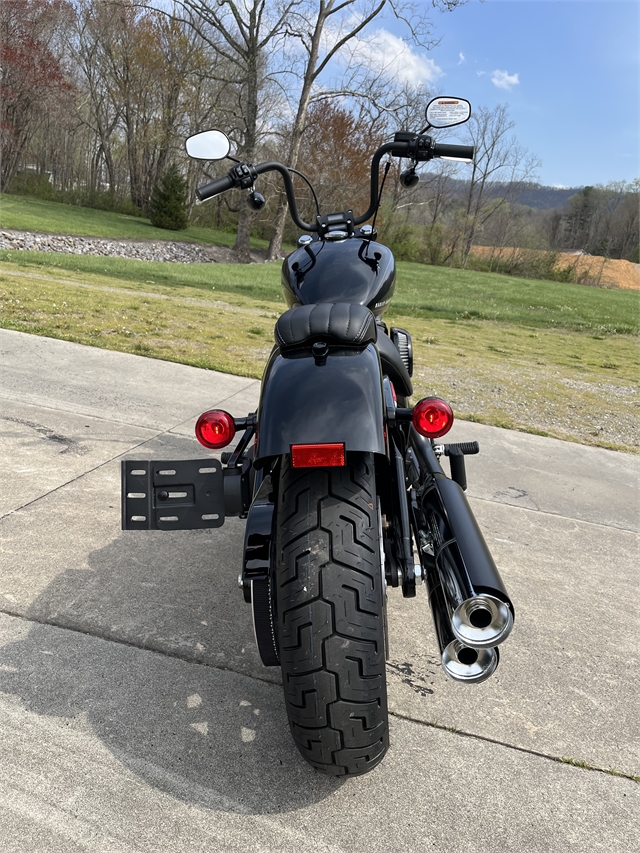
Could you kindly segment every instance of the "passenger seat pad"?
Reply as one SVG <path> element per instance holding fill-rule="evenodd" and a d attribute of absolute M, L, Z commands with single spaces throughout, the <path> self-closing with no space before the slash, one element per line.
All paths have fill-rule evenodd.
<path fill-rule="evenodd" d="M 322 339 L 329 344 L 359 346 L 363 346 L 376 341 L 376 327 L 375 316 L 366 306 L 341 302 L 339 303 L 323 303 L 303 305 L 290 309 L 280 316 L 275 325 L 275 340 L 281 349 L 291 348 Z"/>

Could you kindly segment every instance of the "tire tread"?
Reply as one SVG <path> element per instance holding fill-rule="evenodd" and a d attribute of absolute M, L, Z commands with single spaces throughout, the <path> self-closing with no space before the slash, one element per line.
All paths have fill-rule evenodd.
<path fill-rule="evenodd" d="M 383 590 L 378 543 L 378 532 L 373 455 L 364 453 L 351 453 L 345 467 L 324 469 L 292 469 L 289 458 L 283 457 L 279 489 L 276 582 L 276 604 L 279 644 L 286 706 L 292 735 L 300 752 L 310 764 L 325 773 L 338 776 L 357 775 L 368 772 L 381 761 L 389 744 L 383 623 Z"/>

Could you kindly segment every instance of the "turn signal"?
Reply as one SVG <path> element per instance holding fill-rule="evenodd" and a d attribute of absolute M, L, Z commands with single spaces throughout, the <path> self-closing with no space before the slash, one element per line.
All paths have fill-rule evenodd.
<path fill-rule="evenodd" d="M 436 438 L 442 436 L 448 432 L 453 424 L 454 418 L 453 412 L 448 402 L 436 397 L 430 397 L 419 401 L 413 409 L 412 419 L 413 425 L 420 434 L 428 438 Z"/>
<path fill-rule="evenodd" d="M 219 449 L 228 445 L 233 439 L 235 435 L 235 425 L 233 417 L 225 411 L 221 410 L 211 410 L 202 414 L 197 421 L 195 429 L 195 433 L 198 440 L 203 446 L 213 449 Z"/>

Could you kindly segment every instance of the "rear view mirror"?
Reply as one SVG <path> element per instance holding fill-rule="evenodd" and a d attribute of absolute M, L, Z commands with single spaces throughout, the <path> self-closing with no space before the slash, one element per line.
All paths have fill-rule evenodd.
<path fill-rule="evenodd" d="M 450 127 L 467 122 L 471 115 L 471 103 L 465 99 L 454 97 L 444 96 L 440 96 L 431 100 L 426 108 L 426 119 L 429 127 L 440 128 Z"/>
<path fill-rule="evenodd" d="M 189 157 L 199 160 L 221 160 L 228 156 L 230 149 L 230 142 L 227 136 L 222 132 L 218 130 L 208 130 L 189 137 L 186 141 L 186 150 Z"/>

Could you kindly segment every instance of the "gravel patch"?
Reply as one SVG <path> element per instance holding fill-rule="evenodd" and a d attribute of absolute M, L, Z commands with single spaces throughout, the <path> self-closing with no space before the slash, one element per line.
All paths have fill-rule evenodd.
<path fill-rule="evenodd" d="M 157 262 L 182 263 L 232 263 L 237 260 L 233 249 L 220 246 L 207 246 L 175 241 L 120 240 L 66 235 L 54 235 L 12 230 L 0 230 L 0 249 L 23 251 L 34 251 L 84 255 L 117 257 Z M 264 262 L 266 252 L 252 249 L 251 256 L 252 262 Z"/>

